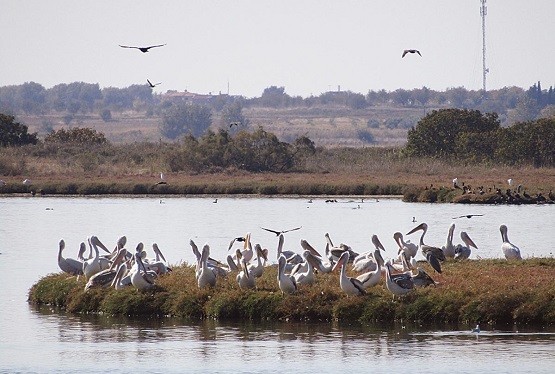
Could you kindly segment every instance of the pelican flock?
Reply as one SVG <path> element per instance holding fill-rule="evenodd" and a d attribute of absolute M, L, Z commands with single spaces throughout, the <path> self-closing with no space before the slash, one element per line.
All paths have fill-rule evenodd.
<path fill-rule="evenodd" d="M 210 245 L 206 242 L 201 251 L 192 239 L 188 241 L 195 259 L 195 275 L 198 288 L 212 288 L 224 279 L 229 282 L 228 274 L 235 274 L 233 278 L 241 290 L 257 289 L 257 281 L 268 267 L 277 266 L 277 287 L 284 296 L 295 293 L 300 289 L 314 285 L 318 277 L 325 277 L 335 270 L 340 270 L 338 287 L 347 295 L 360 296 L 365 295 L 368 289 L 382 284 L 395 298 L 405 296 L 419 287 L 434 286 L 438 283 L 424 270 L 421 264 L 426 262 L 416 260 L 418 252 L 437 273 L 442 273 L 441 263 L 448 261 L 466 260 L 470 257 L 472 248 L 479 249 L 466 231 L 460 233 L 462 244 L 453 244 L 455 224 L 450 224 L 445 245 L 441 248 L 429 245 L 424 242 L 429 225 L 421 223 L 406 234 L 422 231 L 418 245 L 405 240 L 400 232 L 394 232 L 393 239 L 396 245 L 396 255 L 384 261 L 385 248 L 377 235 L 371 235 L 372 249 L 359 253 L 347 244 L 334 245 L 328 232 L 324 234 L 325 250 L 322 254 L 303 238 L 298 245 L 287 244 L 289 249 L 284 249 L 285 244 L 284 233 L 298 229 L 278 231 L 270 230 L 277 235 L 276 257 L 277 263 L 269 261 L 269 250 L 254 240 L 250 232 L 232 239 L 227 249 L 230 253 L 223 262 L 210 257 Z M 90 253 L 86 256 L 87 246 L 84 241 L 80 245 L 76 259 L 66 255 L 66 243 L 62 238 L 59 242 L 57 261 L 60 269 L 69 275 L 79 277 L 84 276 L 87 281 L 85 289 L 112 287 L 119 290 L 128 287 L 133 287 L 139 290 L 149 289 L 155 285 L 158 278 L 173 270 L 156 242 L 152 244 L 152 255 L 148 256 L 143 243 L 139 242 L 133 251 L 126 250 L 127 240 L 125 236 L 120 237 L 111 252 L 96 235 L 87 238 Z M 506 225 L 501 225 L 502 251 L 507 260 L 522 260 L 519 248 L 509 242 Z"/>

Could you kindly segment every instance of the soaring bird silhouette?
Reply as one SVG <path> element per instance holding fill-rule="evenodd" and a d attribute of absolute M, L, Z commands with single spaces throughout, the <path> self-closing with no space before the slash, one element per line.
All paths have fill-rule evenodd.
<path fill-rule="evenodd" d="M 276 236 L 280 236 L 278 235 L 283 234 L 292 231 L 298 230 L 303 227 L 301 226 L 299 227 L 287 230 L 278 231 L 266 228 L 261 227 L 262 229 L 276 234 Z"/>
<path fill-rule="evenodd" d="M 242 123 L 240 122 L 231 122 L 229 125 L 230 128 L 232 128 L 232 126 L 237 126 L 237 127 Z"/>
<path fill-rule="evenodd" d="M 465 218 L 465 217 L 467 218 L 471 218 L 475 216 L 483 216 L 483 214 L 470 214 L 466 215 L 462 215 L 457 217 L 453 217 L 452 219 Z"/>
<path fill-rule="evenodd" d="M 156 87 L 156 86 L 161 84 L 161 82 L 155 83 L 156 84 L 151 83 L 149 79 L 147 79 L 147 81 L 148 85 L 152 88 Z"/>
<path fill-rule="evenodd" d="M 402 55 L 403 59 L 407 53 L 416 53 L 421 56 L 422 56 L 420 52 L 421 51 L 419 51 L 415 49 L 406 49 L 408 50 L 404 50 Z"/>
<path fill-rule="evenodd" d="M 159 47 L 165 46 L 167 44 L 162 44 L 160 45 L 156 45 L 145 47 L 130 46 L 120 45 L 119 46 L 123 48 L 129 48 L 138 49 L 142 52 L 144 53 L 149 52 L 149 49 Z"/>

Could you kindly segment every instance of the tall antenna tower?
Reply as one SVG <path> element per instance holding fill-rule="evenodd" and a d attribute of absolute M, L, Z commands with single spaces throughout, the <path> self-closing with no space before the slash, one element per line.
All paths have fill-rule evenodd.
<path fill-rule="evenodd" d="M 481 2 L 480 14 L 482 18 L 482 25 L 483 47 L 483 54 L 482 58 L 483 62 L 483 87 L 484 95 L 486 92 L 486 76 L 489 71 L 489 70 L 486 66 L 486 35 L 485 20 L 487 13 L 486 0 L 480 0 Z"/>

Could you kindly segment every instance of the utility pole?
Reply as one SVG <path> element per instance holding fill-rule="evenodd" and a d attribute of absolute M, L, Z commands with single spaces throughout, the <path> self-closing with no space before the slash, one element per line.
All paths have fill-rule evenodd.
<path fill-rule="evenodd" d="M 489 70 L 486 66 L 486 35 L 485 20 L 487 13 L 486 0 L 480 0 L 481 2 L 480 14 L 482 18 L 482 25 L 483 47 L 483 52 L 483 86 L 484 96 L 486 92 L 486 76 L 488 72 L 489 74 Z"/>

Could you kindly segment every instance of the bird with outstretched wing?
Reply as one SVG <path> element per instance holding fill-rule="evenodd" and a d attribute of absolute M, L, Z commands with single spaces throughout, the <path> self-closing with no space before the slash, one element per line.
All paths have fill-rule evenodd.
<path fill-rule="evenodd" d="M 123 45 L 118 45 L 123 48 L 128 48 L 137 49 L 144 53 L 149 52 L 149 49 L 159 47 L 165 46 L 167 44 L 163 44 L 159 45 L 154 45 L 146 47 L 129 46 Z"/>
<path fill-rule="evenodd" d="M 291 229 L 279 231 L 266 228 L 261 227 L 262 229 L 276 234 L 276 236 L 279 236 L 280 234 L 284 234 L 288 232 L 298 230 L 302 228 L 302 226 Z"/>

